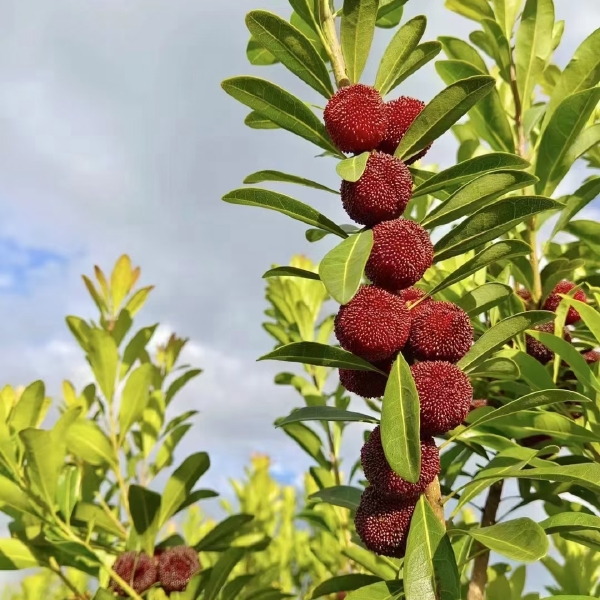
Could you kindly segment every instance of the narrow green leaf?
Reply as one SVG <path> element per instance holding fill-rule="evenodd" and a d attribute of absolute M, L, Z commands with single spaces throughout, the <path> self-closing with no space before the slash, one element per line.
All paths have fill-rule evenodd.
<path fill-rule="evenodd" d="M 386 96 L 393 87 L 395 82 L 404 69 L 405 64 L 407 59 L 416 48 L 424 33 L 426 28 L 427 20 L 425 16 L 417 16 L 406 23 L 399 29 L 390 42 L 383 55 L 375 79 L 375 88 L 380 92 L 382 96 Z"/>
<path fill-rule="evenodd" d="M 419 115 L 412 124 L 401 141 L 395 153 L 396 157 L 404 160 L 412 158 L 447 131 L 481 99 L 491 92 L 495 84 L 495 80 L 488 76 L 480 75 L 456 82 L 445 89 L 432 100 Z"/>
<path fill-rule="evenodd" d="M 514 361 L 508 358 L 500 357 L 495 357 L 482 362 L 480 365 L 470 372 L 470 377 L 483 377 L 497 379 L 518 379 L 521 374 L 518 364 Z"/>
<path fill-rule="evenodd" d="M 336 167 L 336 171 L 341 178 L 350 182 L 356 182 L 361 178 L 365 170 L 370 154 L 369 152 L 365 152 L 356 156 L 340 161 Z"/>
<path fill-rule="evenodd" d="M 243 183 L 248 184 L 254 184 L 266 182 L 279 182 L 296 184 L 328 192 L 339 195 L 339 191 L 333 189 L 310 180 L 290 174 L 274 170 L 264 170 L 253 173 L 244 179 Z"/>
<path fill-rule="evenodd" d="M 485 62 L 477 50 L 467 42 L 455 37 L 445 36 L 441 36 L 437 38 L 442 43 L 444 51 L 448 59 L 462 61 L 466 62 L 477 68 L 480 74 L 488 74 L 488 69 Z"/>
<path fill-rule="evenodd" d="M 114 338 L 107 332 L 100 329 L 93 329 L 89 332 L 88 341 L 88 359 L 101 390 L 108 402 L 112 402 L 114 394 L 116 380 L 118 361 L 119 361 L 117 348 Z"/>
<path fill-rule="evenodd" d="M 435 244 L 435 260 L 438 262 L 464 253 L 496 238 L 509 231 L 531 216 L 553 209 L 562 208 L 560 203 L 542 196 L 522 196 L 503 199 L 490 206 L 484 207 L 460 223 Z"/>
<path fill-rule="evenodd" d="M 66 442 L 69 452 L 82 459 L 91 465 L 98 466 L 105 464 L 116 466 L 116 458 L 111 444 L 105 433 L 100 428 L 96 422 L 82 418 L 79 419 L 70 427 L 66 436 Z"/>
<path fill-rule="evenodd" d="M 78 502 L 75 507 L 73 517 L 74 524 L 84 527 L 88 526 L 92 521 L 94 524 L 94 528 L 118 537 L 122 539 L 125 537 L 123 531 L 116 525 L 114 520 L 109 517 L 101 506 L 84 502 Z M 119 519 L 118 518 L 115 510 L 115 519 Z"/>
<path fill-rule="evenodd" d="M 345 60 L 347 74 L 351 83 L 358 83 L 367 61 L 373 38 L 379 5 L 379 0 L 344 0 L 342 14 L 340 32 L 341 45 Z"/>
<path fill-rule="evenodd" d="M 354 511 L 358 507 L 363 490 L 351 486 L 343 485 L 323 489 L 310 495 L 309 499 L 349 509 Z"/>
<path fill-rule="evenodd" d="M 11 428 L 16 432 L 18 432 L 29 427 L 35 427 L 39 425 L 40 416 L 44 407 L 45 395 L 45 386 L 43 382 L 38 380 L 26 387 L 12 411 L 8 422 Z"/>
<path fill-rule="evenodd" d="M 375 417 L 356 412 L 344 410 L 331 406 L 307 406 L 295 410 L 288 416 L 280 420 L 276 421 L 276 427 L 281 427 L 290 423 L 308 421 L 331 421 L 354 422 L 363 422 L 376 423 L 379 421 Z"/>
<path fill-rule="evenodd" d="M 271 352 L 259 358 L 258 360 L 276 360 L 327 367 L 379 372 L 386 375 L 370 363 L 340 348 L 314 342 L 295 342 L 278 348 Z"/>
<path fill-rule="evenodd" d="M 528 563 L 536 562 L 548 554 L 549 544 L 545 532 L 537 523 L 528 518 L 520 518 L 510 521 L 496 524 L 488 527 L 469 529 L 468 534 L 486 547 L 512 560 Z"/>
<path fill-rule="evenodd" d="M 512 289 L 508 285 L 491 282 L 476 288 L 459 299 L 456 303 L 459 306 L 472 318 L 497 306 L 508 299 L 513 293 Z"/>
<path fill-rule="evenodd" d="M 274 14 L 263 10 L 253 10 L 246 17 L 246 25 L 254 38 L 294 74 L 326 98 L 330 98 L 333 94 L 333 88 L 327 68 L 325 64 L 311 42 L 303 33 L 286 21 Z"/>
<path fill-rule="evenodd" d="M 135 531 L 141 539 L 142 548 L 147 554 L 152 555 L 154 550 L 156 534 L 158 533 L 158 524 L 161 505 L 161 496 L 157 493 L 137 485 L 130 485 L 128 497 Z"/>
<path fill-rule="evenodd" d="M 599 234 L 600 228 L 597 221 L 587 220 L 573 220 L 565 226 L 563 230 L 575 236 L 582 242 L 589 246 L 596 255 L 600 255 L 600 238 Z"/>
<path fill-rule="evenodd" d="M 390 580 L 388 581 L 382 581 L 368 585 L 360 589 L 356 589 L 345 597 L 349 600 L 398 600 L 403 597 L 403 582 L 398 580 Z"/>
<path fill-rule="evenodd" d="M 397 575 L 397 569 L 389 565 L 383 558 L 376 555 L 357 545 L 350 545 L 342 549 L 342 554 L 371 573 L 384 579 L 394 579 Z"/>
<path fill-rule="evenodd" d="M 248 60 L 253 66 L 269 66 L 281 62 L 252 35 L 247 44 L 246 53 Z"/>
<path fill-rule="evenodd" d="M 110 592 L 104 589 L 100 588 L 99 588 L 94 596 L 93 600 L 114 600 L 114 595 Z"/>
<path fill-rule="evenodd" d="M 32 514 L 36 514 L 29 501 L 27 494 L 15 483 L 3 475 L 0 475 L 0 506 L 5 507 L 22 512 Z"/>
<path fill-rule="evenodd" d="M 18 539 L 11 538 L 0 539 L 0 570 L 5 571 L 9 571 L 25 569 L 41 566 L 36 558 L 27 545 Z"/>
<path fill-rule="evenodd" d="M 256 206 L 280 212 L 294 219 L 308 224 L 343 238 L 347 238 L 348 234 L 336 224 L 311 207 L 288 196 L 270 190 L 255 188 L 240 188 L 230 192 L 222 197 L 223 201 L 233 204 Z"/>
<path fill-rule="evenodd" d="M 408 537 L 406 555 L 404 563 L 404 584 L 406 600 L 455 600 L 461 597 L 460 578 L 453 550 L 444 526 L 437 518 L 423 494 L 418 501 L 412 518 Z"/>
<path fill-rule="evenodd" d="M 420 477 L 421 467 L 420 426 L 419 398 L 409 365 L 400 353 L 392 368 L 385 391 L 382 408 L 381 425 L 381 438 L 386 459 L 393 471 L 410 483 L 416 483 Z"/>
<path fill-rule="evenodd" d="M 244 122 L 247 126 L 253 129 L 280 129 L 280 126 L 275 123 L 269 119 L 263 116 L 256 111 L 253 111 L 245 117 Z"/>
<path fill-rule="evenodd" d="M 554 313 L 547 311 L 526 311 L 506 318 L 490 329 L 479 338 L 464 357 L 457 363 L 459 367 L 465 371 L 470 371 L 510 340 L 517 335 L 528 329 L 531 329 L 537 325 L 545 323 L 554 319 Z"/>
<path fill-rule="evenodd" d="M 120 428 L 119 435 L 120 440 L 123 440 L 132 425 L 140 420 L 148 403 L 150 388 L 154 371 L 154 366 L 150 363 L 146 363 L 134 370 L 129 376 L 126 382 L 121 398 L 119 414 L 119 424 Z"/>
<path fill-rule="evenodd" d="M 516 19 L 522 4 L 522 0 L 493 0 L 494 13 L 495 13 L 497 22 L 498 22 L 504 34 L 508 40 L 511 40 Z"/>
<path fill-rule="evenodd" d="M 351 573 L 351 574 L 335 576 L 319 584 L 314 590 L 312 596 L 312 600 L 340 592 L 350 592 L 376 583 L 381 582 L 381 577 L 359 573 Z"/>
<path fill-rule="evenodd" d="M 331 464 L 325 456 L 323 452 L 323 441 L 314 430 L 300 422 L 295 421 L 282 426 L 284 433 L 298 444 L 302 450 L 303 450 L 321 466 L 327 469 L 331 469 Z M 278 420 L 274 423 L 278 426 Z"/>
<path fill-rule="evenodd" d="M 229 542 L 233 538 L 241 533 L 242 528 L 253 520 L 255 516 L 246 514 L 240 513 L 228 517 L 219 523 L 200 540 L 193 548 L 200 553 L 200 551 L 209 552 L 214 548 L 218 548 L 224 544 Z"/>
<path fill-rule="evenodd" d="M 484 18 L 494 18 L 494 14 L 492 9 L 486 0 L 446 0 L 445 4 L 446 8 L 472 20 L 479 22 Z"/>
<path fill-rule="evenodd" d="M 202 373 L 202 369 L 189 369 L 182 375 L 173 381 L 169 386 L 165 395 L 165 406 L 168 406 L 176 394 L 189 382 L 193 379 L 198 376 Z"/>
<path fill-rule="evenodd" d="M 348 238 L 330 251 L 322 260 L 319 266 L 319 275 L 329 294 L 342 305 L 348 304 L 360 287 L 364 272 L 365 266 L 369 258 L 373 244 L 373 230 L 368 230 Z"/>
<path fill-rule="evenodd" d="M 238 563 L 246 553 L 246 549 L 242 548 L 230 548 L 222 554 L 214 566 L 212 572 L 205 589 L 203 596 L 204 600 L 214 600 L 218 595 L 222 588 L 225 584 L 230 574 Z"/>
<path fill-rule="evenodd" d="M 331 142 L 322 122 L 304 102 L 278 86 L 264 79 L 247 76 L 228 78 L 221 85 L 225 92 L 243 104 L 256 111 L 280 127 L 293 133 L 338 156 L 341 154 Z"/>
<path fill-rule="evenodd" d="M 135 363 L 143 354 L 147 345 L 153 336 L 158 324 L 140 329 L 132 338 L 127 345 L 123 354 L 119 375 L 121 379 L 124 378 Z"/>
<path fill-rule="evenodd" d="M 591 530 L 600 531 L 600 517 L 593 515 L 582 513 L 564 512 L 549 517 L 538 524 L 549 534 L 574 531 Z"/>
<path fill-rule="evenodd" d="M 317 14 L 315 11 L 316 6 L 313 0 L 288 0 L 293 9 L 300 17 L 303 21 L 316 31 L 318 28 L 318 24 L 316 18 Z"/>
<path fill-rule="evenodd" d="M 388 91 L 390 92 L 409 77 L 420 69 L 426 64 L 435 58 L 440 52 L 442 48 L 441 44 L 436 41 L 430 41 L 418 45 L 410 54 L 399 68 L 395 80 Z"/>
<path fill-rule="evenodd" d="M 272 268 L 263 274 L 263 278 L 278 277 L 296 277 L 320 281 L 320 277 L 318 273 L 294 267 L 286 266 Z"/>

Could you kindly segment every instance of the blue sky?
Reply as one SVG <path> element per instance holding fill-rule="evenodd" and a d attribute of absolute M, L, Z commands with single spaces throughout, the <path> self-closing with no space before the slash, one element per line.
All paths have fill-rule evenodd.
<path fill-rule="evenodd" d="M 181 406 L 200 410 L 196 431 L 182 447 L 182 453 L 208 449 L 214 460 L 205 485 L 226 492 L 229 477 L 240 477 L 253 450 L 274 456 L 276 472 L 290 482 L 308 466 L 308 459 L 271 423 L 298 404 L 290 390 L 272 385 L 275 365 L 254 361 L 272 345 L 260 326 L 265 305 L 262 273 L 273 263 L 287 263 L 293 254 L 302 252 L 317 260 L 330 246 L 330 240 L 312 246 L 305 241 L 303 226 L 275 213 L 227 205 L 219 200 L 224 193 L 240 185 L 245 175 L 260 169 L 287 170 L 337 187 L 333 160 L 314 160 L 315 149 L 303 140 L 279 131 L 255 132 L 242 125 L 246 109 L 221 92 L 220 80 L 247 72 L 270 78 L 307 100 L 320 103 L 319 97 L 279 66 L 266 70 L 249 67 L 244 54 L 248 36 L 243 15 L 255 7 L 286 14 L 288 4 L 282 0 L 195 0 L 64 0 L 60 2 L 0 0 L 0 223 L 0 312 L 5 316 L 0 344 L 4 383 L 25 384 L 42 377 L 54 395 L 65 377 L 81 386 L 90 375 L 64 324 L 65 315 L 96 316 L 79 277 L 97 264 L 108 270 L 124 251 L 142 268 L 142 283 L 157 286 L 138 324 L 163 323 L 160 335 L 164 338 L 172 331 L 191 339 L 185 358 L 206 371 L 181 397 Z M 556 0 L 557 18 L 566 19 L 566 31 L 557 62 L 564 66 L 581 40 L 600 23 L 598 0 L 567 1 Z M 477 26 L 441 8 L 441 0 L 412 1 L 407 4 L 406 19 L 422 12 L 428 16 L 427 40 L 442 35 L 465 36 Z M 398 92 L 429 100 L 443 87 L 431 64 L 411 78 Z M 348 221 L 339 205 L 322 194 L 286 189 L 339 222 Z M 446 167 L 454 161 L 456 146 L 451 135 L 435 143 L 426 160 Z M 380 31 L 364 79 L 372 82 L 379 57 L 391 34 Z M 350 465 L 359 451 L 362 427 L 351 427 L 344 451 Z M 578 167 L 563 184 L 561 193 L 575 190 L 585 173 Z"/>

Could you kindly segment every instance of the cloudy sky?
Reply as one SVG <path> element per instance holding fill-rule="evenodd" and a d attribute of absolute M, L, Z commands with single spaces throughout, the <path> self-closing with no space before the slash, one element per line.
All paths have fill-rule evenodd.
<path fill-rule="evenodd" d="M 55 394 L 62 378 L 84 383 L 88 375 L 82 357 L 64 324 L 65 315 L 96 316 L 79 277 L 97 264 L 107 271 L 124 251 L 142 268 L 142 283 L 157 285 L 139 324 L 161 322 L 163 338 L 172 330 L 191 339 L 186 358 L 206 371 L 181 398 L 181 407 L 201 410 L 194 435 L 182 447 L 183 452 L 209 450 L 214 464 L 205 484 L 226 492 L 228 477 L 239 477 L 253 450 L 273 455 L 277 474 L 291 482 L 309 464 L 288 438 L 271 427 L 274 419 L 289 412 L 297 404 L 293 394 L 271 383 L 277 365 L 254 362 L 273 345 L 260 326 L 265 305 L 262 273 L 273 263 L 287 263 L 294 253 L 303 252 L 317 260 L 329 247 L 327 239 L 314 246 L 305 241 L 303 225 L 271 212 L 225 204 L 220 199 L 224 193 L 240 185 L 245 175 L 263 168 L 297 173 L 337 187 L 333 160 L 312 158 L 317 153 L 311 144 L 281 131 L 254 132 L 243 125 L 246 109 L 224 94 L 219 84 L 227 76 L 250 73 L 268 77 L 309 101 L 322 104 L 322 99 L 279 66 L 263 69 L 249 67 L 244 54 L 248 36 L 243 15 L 253 8 L 266 8 L 285 15 L 290 11 L 285 0 L 168 0 L 0 0 L 0 311 L 4 316 L 0 348 L 5 383 L 26 384 L 41 377 Z M 579 43 L 600 22 L 598 0 L 567 1 L 557 0 L 557 18 L 566 19 L 566 33 L 556 61 L 563 67 Z M 425 12 L 429 19 L 426 40 L 442 35 L 464 36 L 475 28 L 475 24 L 443 9 L 441 0 L 424 0 L 407 4 L 406 17 Z M 443 87 L 431 64 L 396 91 L 429 100 Z M 286 189 L 339 222 L 348 222 L 333 195 Z M 427 160 L 446 166 L 454 162 L 455 144 L 449 136 L 437 142 Z M 390 35 L 380 32 L 364 80 L 372 81 L 379 57 Z M 345 450 L 350 462 L 358 451 L 361 428 L 354 428 Z M 579 168 L 562 187 L 573 191 L 584 173 Z"/>

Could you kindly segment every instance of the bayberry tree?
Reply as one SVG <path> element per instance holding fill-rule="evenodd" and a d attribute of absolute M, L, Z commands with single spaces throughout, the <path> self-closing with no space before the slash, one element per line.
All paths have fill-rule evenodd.
<path fill-rule="evenodd" d="M 355 225 L 339 225 L 299 199 L 254 185 L 267 182 L 290 183 L 326 193 L 338 193 L 322 183 L 273 169 L 249 175 L 244 186 L 223 196 L 226 202 L 275 210 L 311 226 L 305 237 L 311 243 L 333 234 L 342 240 L 315 268 L 295 264 L 271 268 L 265 275 L 284 289 L 291 280 L 306 280 L 307 287 L 294 296 L 272 293 L 267 328 L 279 345 L 263 358 L 304 364 L 304 376 L 282 373 L 277 382 L 296 386 L 307 404 L 277 423 L 291 435 L 333 478 L 317 478 L 319 489 L 309 502 L 334 505 L 352 516 L 339 524 L 349 535 L 330 537 L 352 561 L 355 573 L 340 572 L 316 589 L 313 597 L 333 592 L 351 592 L 348 598 L 467 599 L 523 597 L 525 569 L 490 563 L 490 550 L 520 564 L 547 560 L 552 534 L 594 550 L 599 544 L 600 441 L 596 347 L 600 344 L 598 223 L 571 219 L 600 192 L 597 176 L 559 198 L 552 197 L 576 161 L 584 156 L 592 167 L 599 167 L 597 109 L 600 98 L 600 29 L 585 40 L 563 72 L 551 62 L 565 25 L 555 21 L 553 0 L 448 0 L 447 7 L 478 23 L 468 42 L 451 36 L 422 43 L 427 19 L 420 15 L 400 25 L 381 58 L 374 82 L 361 79 L 377 27 L 398 27 L 406 0 L 289 0 L 294 13 L 289 20 L 261 9 L 247 14 L 250 62 L 260 65 L 280 63 L 326 99 L 323 113 L 270 81 L 249 75 L 224 80 L 222 89 L 251 109 L 245 124 L 256 129 L 282 128 L 320 147 L 323 157 L 336 159 L 342 206 Z M 338 445 L 345 425 L 355 420 L 376 424 L 360 453 L 367 489 L 342 481 Z M 443 51 L 448 59 L 436 61 L 436 69 L 448 87 L 431 100 L 401 96 L 401 83 Z M 441 171 L 416 166 L 436 140 L 451 129 L 460 142 L 457 164 Z M 315 313 L 314 296 L 325 293 L 340 305 L 333 319 Z M 548 518 L 510 517 L 513 510 L 541 501 Z M 500 514 L 507 480 L 517 482 L 518 502 Z M 363 398 L 373 414 L 348 411 L 349 398 L 340 387 Z M 551 239 L 561 230 L 576 235 L 578 241 L 560 245 Z M 340 385 L 328 392 L 327 377 L 338 370 Z M 543 239 L 543 224 L 556 219 L 550 239 Z M 371 560 L 351 557 L 354 550 L 375 552 Z M 314 420 L 324 428 L 325 444 L 309 424 Z M 469 504 L 481 508 L 478 521 L 468 516 Z M 591 599 L 594 583 L 576 591 Z M 563 585 L 549 591 L 573 593 Z"/>

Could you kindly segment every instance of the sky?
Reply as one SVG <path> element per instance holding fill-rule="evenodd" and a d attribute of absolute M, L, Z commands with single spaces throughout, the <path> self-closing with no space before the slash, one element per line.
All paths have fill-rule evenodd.
<path fill-rule="evenodd" d="M 0 0 L 0 225 L 0 314 L 4 315 L 0 348 L 5 383 L 19 385 L 43 378 L 51 394 L 57 395 L 63 378 L 82 386 L 89 378 L 88 370 L 64 323 L 65 315 L 96 316 L 79 276 L 98 264 L 107 272 L 123 252 L 142 268 L 141 284 L 157 285 L 137 325 L 161 322 L 158 340 L 173 332 L 191 339 L 183 358 L 205 371 L 180 397 L 180 408 L 200 410 L 193 435 L 182 444 L 179 456 L 206 449 L 214 464 L 202 484 L 227 493 L 229 477 L 241 477 L 252 451 L 272 455 L 275 473 L 283 480 L 295 482 L 310 460 L 271 424 L 299 404 L 292 391 L 272 384 L 279 365 L 254 361 L 273 345 L 260 326 L 265 306 L 263 272 L 274 263 L 285 264 L 298 252 L 317 260 L 332 246 L 328 238 L 313 246 L 304 239 L 304 225 L 276 213 L 222 203 L 220 198 L 255 170 L 274 169 L 295 173 L 337 187 L 333 160 L 312 158 L 319 152 L 307 142 L 282 131 L 255 132 L 242 124 L 248 110 L 221 91 L 220 81 L 233 75 L 252 74 L 273 80 L 308 101 L 323 105 L 322 98 L 278 65 L 267 69 L 251 67 L 244 56 L 248 36 L 243 16 L 254 7 L 290 14 L 285 0 L 121 0 Z M 596 0 L 577 0 L 577 11 L 569 0 L 556 0 L 557 18 L 566 20 L 566 30 L 556 61 L 563 67 L 578 45 L 600 23 L 600 6 Z M 477 25 L 442 8 L 441 0 L 409 1 L 404 19 L 422 13 L 428 16 L 427 40 L 441 35 L 466 36 Z M 396 91 L 428 101 L 444 87 L 430 63 Z M 340 222 L 349 222 L 333 196 L 289 186 L 285 191 Z M 436 142 L 426 161 L 449 167 L 455 160 L 456 145 L 450 134 Z M 379 30 L 363 81 L 372 83 L 378 60 L 391 34 Z M 362 428 L 354 425 L 343 450 L 349 464 L 359 452 Z M 586 173 L 580 166 L 562 183 L 561 193 L 575 190 Z M 587 215 L 598 216 L 593 206 Z"/>

